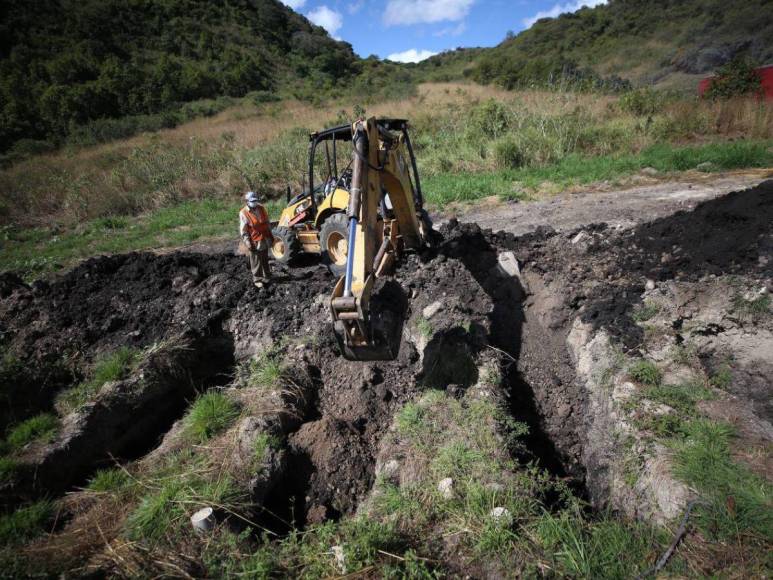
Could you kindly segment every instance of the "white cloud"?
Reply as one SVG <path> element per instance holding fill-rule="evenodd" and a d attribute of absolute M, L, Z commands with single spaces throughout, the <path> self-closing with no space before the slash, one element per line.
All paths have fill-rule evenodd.
<path fill-rule="evenodd" d="M 340 29 L 343 24 L 343 18 L 341 13 L 331 9 L 325 5 L 322 5 L 307 13 L 307 18 L 313 23 L 324 28 L 331 36 L 336 37 L 336 32 Z"/>
<path fill-rule="evenodd" d="M 305 5 L 306 1 L 307 0 L 282 0 L 283 3 L 294 10 L 297 10 L 301 8 Z"/>
<path fill-rule="evenodd" d="M 391 61 L 403 63 L 417 63 L 439 53 L 428 50 L 409 49 L 405 51 L 388 55 L 386 59 Z"/>
<path fill-rule="evenodd" d="M 423 23 L 434 23 L 444 21 L 456 21 L 464 19 L 476 0 L 388 0 L 383 19 L 386 25 L 407 25 Z"/>
<path fill-rule="evenodd" d="M 523 19 L 523 24 L 528 28 L 532 26 L 537 20 L 544 18 L 554 18 L 562 14 L 574 12 L 583 7 L 594 7 L 606 3 L 607 0 L 576 0 L 563 4 L 557 4 L 548 10 L 539 12 L 533 16 Z"/>
<path fill-rule="evenodd" d="M 351 14 L 355 14 L 359 12 L 363 8 L 364 4 L 364 0 L 356 0 L 349 3 L 347 7 L 347 11 Z"/>

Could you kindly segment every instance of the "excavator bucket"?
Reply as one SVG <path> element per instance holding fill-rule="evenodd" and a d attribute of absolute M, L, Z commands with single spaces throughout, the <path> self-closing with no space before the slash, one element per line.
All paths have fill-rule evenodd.
<path fill-rule="evenodd" d="M 359 298 L 342 296 L 344 278 L 342 277 L 334 290 L 330 303 L 336 337 L 343 355 L 348 360 L 361 361 L 394 360 L 398 355 L 400 346 L 404 313 L 395 305 L 383 304 L 377 309 L 369 309 L 361 303 Z"/>

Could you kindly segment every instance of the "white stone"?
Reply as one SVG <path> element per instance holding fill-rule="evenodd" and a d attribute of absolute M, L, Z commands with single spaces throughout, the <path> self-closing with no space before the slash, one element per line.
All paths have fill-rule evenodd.
<path fill-rule="evenodd" d="M 513 252 L 507 251 L 498 254 L 497 261 L 498 259 L 498 268 L 502 274 L 514 277 L 520 278 L 521 273 L 518 261 Z"/>
<path fill-rule="evenodd" d="M 512 524 L 512 515 L 509 510 L 503 507 L 494 507 L 488 515 L 498 524 L 508 526 Z"/>
<path fill-rule="evenodd" d="M 205 533 L 211 531 L 215 525 L 214 509 L 210 507 L 206 507 L 199 510 L 191 516 L 190 520 L 193 527 L 198 533 Z"/>
<path fill-rule="evenodd" d="M 454 483 L 452 478 L 444 478 L 438 483 L 437 488 L 440 493 L 444 499 L 452 499 L 454 496 L 453 483 Z"/>
<path fill-rule="evenodd" d="M 336 546 L 332 546 L 331 551 L 335 558 L 337 567 L 342 575 L 347 573 L 345 557 L 345 554 L 343 546 L 337 545 Z"/>
<path fill-rule="evenodd" d="M 650 279 L 647 279 L 645 285 L 645 289 L 648 291 L 654 290 L 656 285 L 654 280 Z"/>
<path fill-rule="evenodd" d="M 586 236 L 587 234 L 583 231 L 582 231 L 577 234 L 576 235 L 571 241 L 572 244 L 576 244 L 583 240 Z"/>
<path fill-rule="evenodd" d="M 384 479 L 391 480 L 395 480 L 398 475 L 400 466 L 398 461 L 394 459 L 391 459 L 381 466 L 378 475 L 382 476 Z"/>
<path fill-rule="evenodd" d="M 422 314 L 424 318 L 429 319 L 433 317 L 437 312 L 439 312 L 443 305 L 441 301 L 435 301 L 423 309 Z"/>

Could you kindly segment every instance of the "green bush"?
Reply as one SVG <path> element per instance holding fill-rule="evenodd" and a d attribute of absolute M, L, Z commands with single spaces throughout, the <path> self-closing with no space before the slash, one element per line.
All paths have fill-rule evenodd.
<path fill-rule="evenodd" d="M 632 365 L 629 370 L 629 375 L 635 380 L 647 386 L 655 386 L 659 385 L 662 379 L 662 374 L 655 364 L 646 360 L 641 360 Z"/>
<path fill-rule="evenodd" d="M 496 139 L 504 135 L 510 126 L 510 114 L 506 106 L 502 103 L 493 99 L 491 99 L 478 106 L 470 113 L 474 130 L 479 133 L 482 138 L 488 140 Z"/>
<path fill-rule="evenodd" d="M 665 99 L 664 94 L 650 87 L 646 87 L 625 93 L 619 98 L 619 105 L 622 110 L 638 116 L 650 116 L 659 113 L 662 109 Z"/>
<path fill-rule="evenodd" d="M 725 99 L 752 94 L 759 94 L 762 89 L 762 78 L 755 69 L 756 64 L 744 56 L 738 56 L 720 68 L 703 97 L 711 99 Z"/>
<path fill-rule="evenodd" d="M 524 156 L 519 143 L 513 138 L 507 137 L 496 142 L 494 146 L 495 159 L 498 168 L 503 169 L 515 169 L 523 166 L 525 161 Z"/>

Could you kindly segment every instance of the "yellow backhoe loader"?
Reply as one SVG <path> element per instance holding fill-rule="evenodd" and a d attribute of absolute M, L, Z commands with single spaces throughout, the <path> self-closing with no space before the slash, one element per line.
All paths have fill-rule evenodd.
<path fill-rule="evenodd" d="M 407 131 L 407 121 L 370 118 L 356 121 L 350 128 L 352 145 L 350 166 L 351 172 L 345 217 L 346 229 L 346 245 L 345 268 L 332 293 L 330 307 L 335 332 L 344 356 L 351 360 L 388 360 L 396 357 L 399 348 L 402 325 L 402 313 L 393 311 L 392 304 L 382 301 L 379 308 L 371 309 L 371 299 L 376 279 L 388 273 L 402 251 L 419 249 L 429 242 L 431 224 L 424 209 L 415 161 Z"/>
<path fill-rule="evenodd" d="M 341 275 L 345 273 L 349 246 L 349 227 L 347 215 L 354 171 L 354 163 L 351 152 L 354 133 L 351 125 L 342 125 L 311 134 L 309 140 L 308 173 L 308 189 L 291 199 L 288 189 L 287 203 L 273 231 L 274 241 L 271 250 L 272 256 L 277 262 L 286 263 L 302 252 L 319 254 L 334 274 Z M 378 191 L 378 219 L 398 213 L 407 219 L 403 209 L 391 205 L 393 196 L 398 204 L 412 206 L 412 214 L 419 214 L 419 219 L 428 220 L 422 209 L 421 188 L 414 155 L 408 131 L 407 121 L 400 119 L 373 119 L 377 141 L 383 137 L 388 143 L 388 149 L 383 149 L 384 155 L 389 150 L 394 155 L 393 166 L 384 166 L 393 181 L 390 187 L 401 189 L 393 195 L 388 183 L 383 183 L 383 191 Z M 413 247 L 414 242 L 411 238 L 408 247 Z"/>

